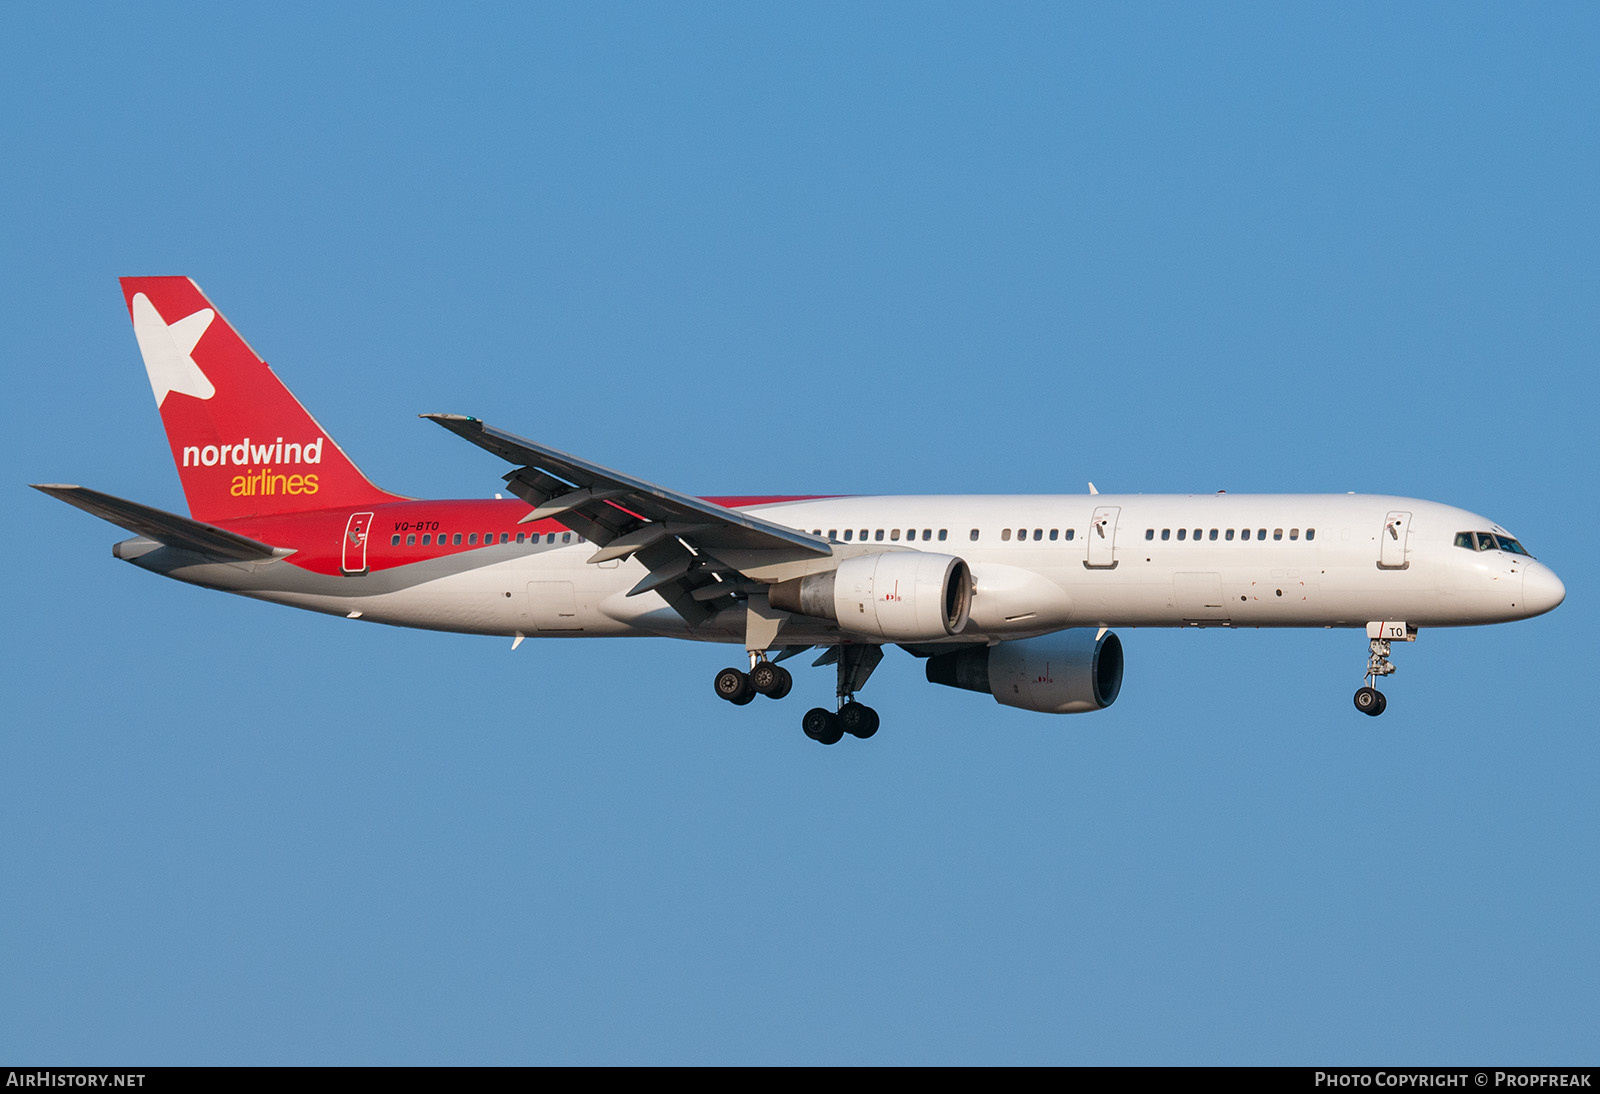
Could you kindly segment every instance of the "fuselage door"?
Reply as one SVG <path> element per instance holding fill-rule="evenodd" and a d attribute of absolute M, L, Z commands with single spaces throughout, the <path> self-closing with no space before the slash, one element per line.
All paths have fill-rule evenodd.
<path fill-rule="evenodd" d="M 1087 536 L 1088 541 L 1086 567 L 1111 569 L 1116 565 L 1114 550 L 1116 530 L 1120 507 L 1104 506 L 1094 510 Z"/>
<path fill-rule="evenodd" d="M 1227 621 L 1230 615 L 1222 591 L 1221 575 L 1217 573 L 1189 572 L 1174 573 L 1174 599 L 1184 622 Z"/>
<path fill-rule="evenodd" d="M 367 573 L 367 543 L 374 514 L 370 512 L 353 514 L 349 518 L 343 542 L 342 561 L 342 572 L 346 575 L 361 575 Z"/>
<path fill-rule="evenodd" d="M 541 632 L 556 631 L 579 631 L 583 629 L 576 604 L 574 583 L 568 581 L 537 581 L 528 583 L 527 589 L 536 630 Z"/>
<path fill-rule="evenodd" d="M 1383 529 L 1380 534 L 1380 549 L 1378 567 L 1385 569 L 1404 569 L 1407 565 L 1407 546 L 1412 515 L 1409 511 L 1391 511 L 1385 516 Z"/>

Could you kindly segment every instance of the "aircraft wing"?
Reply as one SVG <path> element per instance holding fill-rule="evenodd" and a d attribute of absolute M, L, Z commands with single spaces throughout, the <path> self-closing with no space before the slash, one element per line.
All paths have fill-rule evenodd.
<path fill-rule="evenodd" d="M 523 521 L 553 519 L 600 546 L 590 562 L 635 557 L 651 571 L 628 595 L 655 590 L 690 623 L 701 623 L 715 611 L 717 601 L 735 592 L 737 568 L 717 560 L 720 552 L 745 560 L 753 554 L 767 562 L 829 557 L 833 551 L 826 539 L 645 481 L 500 430 L 469 416 L 429 413 L 422 416 L 519 467 L 503 476 L 510 491 L 534 507 Z"/>
<path fill-rule="evenodd" d="M 118 497 L 70 484 L 31 484 L 34 488 L 134 533 L 162 544 L 229 561 L 258 561 L 286 556 L 292 552 L 211 525 Z"/>

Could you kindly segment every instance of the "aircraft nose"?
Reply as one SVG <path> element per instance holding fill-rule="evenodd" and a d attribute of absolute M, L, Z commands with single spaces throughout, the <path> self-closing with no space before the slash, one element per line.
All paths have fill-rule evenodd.
<path fill-rule="evenodd" d="M 1566 592 L 1564 584 L 1550 568 L 1540 563 L 1532 563 L 1524 569 L 1524 606 L 1533 614 L 1540 614 L 1550 611 L 1563 602 Z"/>

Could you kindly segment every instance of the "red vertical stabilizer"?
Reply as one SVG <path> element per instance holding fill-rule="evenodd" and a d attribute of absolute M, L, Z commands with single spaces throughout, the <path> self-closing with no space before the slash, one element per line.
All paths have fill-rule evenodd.
<path fill-rule="evenodd" d="M 130 277 L 120 281 L 192 517 L 209 522 L 339 507 L 365 507 L 402 499 L 373 485 L 189 278 L 182 277 Z"/>

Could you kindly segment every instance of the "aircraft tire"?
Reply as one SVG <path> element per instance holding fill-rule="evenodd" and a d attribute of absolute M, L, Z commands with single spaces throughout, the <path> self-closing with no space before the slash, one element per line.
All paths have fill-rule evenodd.
<path fill-rule="evenodd" d="M 1358 710 L 1367 715 L 1375 717 L 1383 713 L 1386 706 L 1386 699 L 1382 693 L 1373 687 L 1362 687 L 1354 694 L 1354 704 Z"/>
<path fill-rule="evenodd" d="M 729 667 L 718 672 L 714 681 L 714 688 L 719 697 L 736 705 L 744 705 L 751 701 L 756 693 L 753 685 L 748 675 L 735 668 Z"/>
<path fill-rule="evenodd" d="M 843 731 L 863 740 L 871 737 L 877 732 L 880 722 L 877 712 L 873 708 L 857 702 L 849 702 L 838 713 L 838 721 Z"/>
<path fill-rule="evenodd" d="M 793 677 L 787 670 L 779 667 L 777 672 L 780 674 L 778 687 L 767 693 L 768 697 L 775 700 L 785 698 L 793 688 Z"/>
<path fill-rule="evenodd" d="M 843 733 L 838 716 L 825 708 L 817 707 L 808 711 L 802 720 L 802 729 L 806 736 L 822 744 L 831 745 L 842 739 Z"/>
<path fill-rule="evenodd" d="M 793 683 L 792 675 L 785 669 L 768 661 L 761 661 L 750 671 L 750 681 L 756 691 L 772 699 L 780 699 L 789 693 Z"/>

